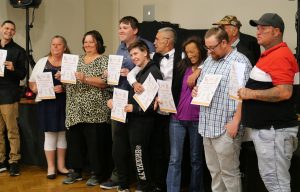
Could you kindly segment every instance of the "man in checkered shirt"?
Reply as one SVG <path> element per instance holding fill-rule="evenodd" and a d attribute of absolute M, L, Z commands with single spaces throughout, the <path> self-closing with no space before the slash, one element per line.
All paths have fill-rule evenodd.
<path fill-rule="evenodd" d="M 241 140 L 243 133 L 242 127 L 240 126 L 241 112 L 241 105 L 237 101 L 230 98 L 229 93 L 230 73 L 232 65 L 235 61 L 240 66 L 244 66 L 243 82 L 245 83 L 248 79 L 251 68 L 251 63 L 245 56 L 230 46 L 227 33 L 222 27 L 212 27 L 205 35 L 205 46 L 208 51 L 209 56 L 205 61 L 202 67 L 201 74 L 198 80 L 197 85 L 203 80 L 205 75 L 220 75 L 222 76 L 211 102 L 209 106 L 200 106 L 199 123 L 199 132 L 203 137 L 203 141 L 207 166 L 212 177 L 212 191 L 224 192 L 226 191 L 235 192 L 239 192 L 242 190 L 239 166 L 239 159 Z M 197 91 L 201 92 L 202 90 L 196 87 L 193 92 L 193 96 L 195 96 Z"/>

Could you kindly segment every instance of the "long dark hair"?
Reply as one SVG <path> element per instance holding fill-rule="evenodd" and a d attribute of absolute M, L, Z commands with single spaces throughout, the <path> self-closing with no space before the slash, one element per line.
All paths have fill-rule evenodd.
<path fill-rule="evenodd" d="M 190 43 L 195 43 L 196 46 L 199 52 L 199 60 L 197 64 L 199 66 L 207 57 L 207 52 L 205 48 L 204 50 L 204 43 L 202 39 L 200 37 L 196 36 L 192 36 L 187 39 L 187 40 L 183 42 L 182 46 L 182 50 L 183 50 L 185 56 L 178 64 L 178 66 L 179 70 L 183 72 L 184 71 L 189 67 L 192 66 L 191 60 L 187 58 L 187 54 L 185 50 L 187 45 L 192 44 Z"/>
<path fill-rule="evenodd" d="M 101 54 L 105 52 L 105 48 L 103 39 L 101 35 L 98 31 L 94 30 L 90 31 L 89 31 L 85 33 L 82 40 L 82 44 L 84 44 L 84 43 L 86 36 L 91 35 L 96 41 L 97 47 L 97 51 L 100 55 Z"/>

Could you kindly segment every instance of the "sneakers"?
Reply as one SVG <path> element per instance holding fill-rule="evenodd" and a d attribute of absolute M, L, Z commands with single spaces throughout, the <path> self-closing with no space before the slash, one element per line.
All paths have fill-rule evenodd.
<path fill-rule="evenodd" d="M 127 188 L 124 188 L 124 189 L 120 187 L 117 187 L 117 192 L 129 192 L 131 191 Z"/>
<path fill-rule="evenodd" d="M 74 172 L 70 172 L 67 176 L 63 181 L 63 184 L 71 184 L 77 181 L 81 181 L 83 179 L 80 173 Z"/>
<path fill-rule="evenodd" d="M 100 185 L 100 188 L 105 189 L 114 189 L 119 187 L 119 184 L 118 183 L 111 180 L 109 180 L 105 182 Z"/>
<path fill-rule="evenodd" d="M 0 163 L 0 173 L 6 171 L 7 169 L 5 163 Z"/>
<path fill-rule="evenodd" d="M 94 186 L 99 185 L 99 180 L 97 176 L 96 175 L 92 175 L 88 180 L 86 183 L 87 186 Z"/>
<path fill-rule="evenodd" d="M 11 165 L 10 163 L 10 167 L 9 174 L 11 176 L 16 176 L 20 175 L 20 171 L 18 163 L 12 163 Z"/>

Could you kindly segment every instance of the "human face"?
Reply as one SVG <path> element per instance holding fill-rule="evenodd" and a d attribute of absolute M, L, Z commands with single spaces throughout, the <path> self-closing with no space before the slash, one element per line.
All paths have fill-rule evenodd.
<path fill-rule="evenodd" d="M 210 54 L 214 60 L 218 60 L 224 57 L 224 55 L 225 55 L 223 50 L 224 48 L 224 40 L 222 41 L 218 41 L 215 36 L 212 36 L 206 39 L 205 40 L 205 47 L 207 50 L 209 55 Z"/>
<path fill-rule="evenodd" d="M 127 43 L 129 43 L 133 40 L 134 40 L 137 34 L 138 30 L 139 29 L 133 29 L 130 24 L 120 23 L 119 28 L 119 37 L 120 41 Z"/>
<path fill-rule="evenodd" d="M 193 65 L 198 64 L 199 64 L 200 58 L 201 58 L 200 51 L 197 46 L 194 42 L 192 42 L 188 44 L 185 47 L 185 52 L 187 56 Z"/>
<path fill-rule="evenodd" d="M 51 43 L 50 50 L 51 54 L 55 56 L 62 56 L 62 55 L 66 49 L 65 45 L 64 44 L 62 39 L 60 38 L 53 38 Z"/>
<path fill-rule="evenodd" d="M 273 43 L 275 36 L 276 38 L 276 33 L 277 33 L 279 29 L 277 29 L 271 26 L 266 26 L 258 25 L 257 28 L 257 40 L 258 44 L 264 47 L 264 48 L 268 48 L 271 43 L 272 45 L 272 41 Z"/>
<path fill-rule="evenodd" d="M 97 53 L 97 43 L 93 36 L 91 35 L 87 35 L 84 40 L 83 47 L 85 52 L 87 53 L 94 54 L 92 53 Z"/>
<path fill-rule="evenodd" d="M 170 38 L 166 36 L 167 35 L 163 32 L 158 32 L 155 38 L 154 45 L 157 53 L 164 54 L 168 52 L 167 49 L 169 41 Z"/>
<path fill-rule="evenodd" d="M 5 23 L 1 28 L 1 30 L 2 38 L 7 41 L 10 41 L 12 39 L 16 32 L 15 30 L 15 26 L 13 24 L 9 23 Z"/>
<path fill-rule="evenodd" d="M 142 67 L 140 68 L 144 68 L 144 67 L 148 62 L 147 56 L 147 52 L 146 51 L 142 51 L 138 48 L 133 48 L 132 50 L 131 48 L 130 54 L 132 62 L 137 66 Z"/>
<path fill-rule="evenodd" d="M 237 30 L 236 27 L 235 27 L 231 25 L 223 25 L 224 29 L 228 35 L 229 39 L 229 42 L 233 41 L 232 40 L 236 35 Z"/>

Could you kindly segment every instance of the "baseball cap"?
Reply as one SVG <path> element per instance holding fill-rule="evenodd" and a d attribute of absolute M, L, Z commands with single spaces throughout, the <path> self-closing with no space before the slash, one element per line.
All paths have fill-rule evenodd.
<path fill-rule="evenodd" d="M 220 22 L 213 23 L 213 25 L 231 25 L 239 28 L 240 27 L 242 26 L 241 22 L 238 20 L 236 16 L 230 15 L 226 15 L 226 16 L 219 21 Z"/>
<path fill-rule="evenodd" d="M 282 19 L 278 14 L 274 13 L 265 13 L 265 14 L 261 16 L 259 20 L 250 20 L 249 23 L 252 26 L 262 25 L 265 26 L 272 26 L 276 28 L 279 28 L 281 32 L 284 32 L 284 27 L 285 29 L 284 23 Z"/>

